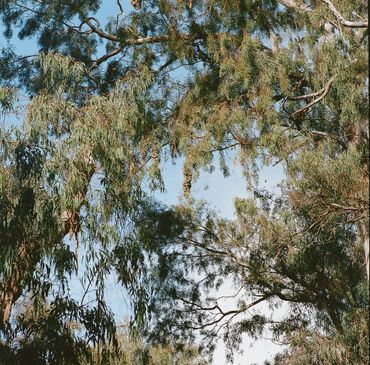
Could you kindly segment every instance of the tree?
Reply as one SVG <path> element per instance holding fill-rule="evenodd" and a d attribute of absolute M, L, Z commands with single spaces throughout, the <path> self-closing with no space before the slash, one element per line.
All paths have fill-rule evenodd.
<path fill-rule="evenodd" d="M 119 325 L 118 337 L 119 351 L 112 354 L 110 354 L 110 361 L 116 365 L 126 365 L 143 364 L 156 365 L 163 364 L 168 365 L 172 364 L 179 365 L 207 365 L 206 360 L 200 356 L 198 350 L 191 346 L 184 344 L 176 346 L 166 345 L 168 346 L 151 346 L 147 344 L 140 338 L 132 336 L 128 324 Z"/>
<path fill-rule="evenodd" d="M 15 113 L 21 127 L 2 127 L 1 190 L 0 316 L 6 344 L 23 330 L 12 313 L 13 305 L 29 294 L 35 303 L 49 301 L 52 316 L 42 323 L 55 323 L 53 335 L 46 331 L 43 335 L 89 350 L 88 343 L 115 339 L 115 328 L 112 315 L 104 302 L 104 278 L 110 270 L 116 270 L 132 299 L 136 326 L 143 327 L 151 313 L 164 313 L 156 306 L 158 298 L 168 299 L 171 306 L 182 302 L 210 338 L 217 336 L 217 329 L 210 331 L 202 294 L 189 268 L 203 272 L 211 265 L 220 272 L 204 282 L 217 289 L 217 281 L 227 275 L 256 295 L 229 315 L 239 314 L 263 300 L 292 302 L 293 314 L 272 329 L 285 336 L 292 327 L 301 335 L 301 344 L 285 338 L 293 347 L 289 357 L 310 345 L 340 338 L 340 347 L 330 346 L 341 360 L 355 337 L 361 346 L 354 355 L 360 364 L 366 356 L 361 347 L 367 342 L 361 318 L 367 307 L 365 261 L 369 277 L 368 240 L 368 175 L 367 62 L 368 22 L 363 17 L 367 9 L 366 2 L 266 0 L 226 2 L 221 0 L 165 1 L 145 0 L 128 9 L 117 0 L 117 10 L 105 26 L 98 18 L 99 1 L 63 1 L 13 0 L 0 2 L 5 38 L 11 41 L 15 31 L 20 40 L 32 39 L 38 45 L 36 54 L 19 54 L 11 46 L 3 47 L 0 65 L 1 105 L 7 116 Z M 184 195 L 190 197 L 192 184 L 202 169 L 213 170 L 216 154 L 225 175 L 230 172 L 224 156 L 233 149 L 253 191 L 260 164 L 282 163 L 288 176 L 280 199 L 255 191 L 260 203 L 237 201 L 238 220 L 229 223 L 185 206 L 167 211 L 151 202 L 149 189 L 142 189 L 148 181 L 151 191 L 164 188 L 161 176 L 161 161 L 184 157 Z M 88 306 L 69 297 L 66 277 L 74 271 L 79 241 L 86 248 L 87 282 L 96 282 L 96 306 Z M 226 331 L 225 339 L 238 339 L 243 331 L 257 335 L 268 321 L 261 316 L 237 325 L 235 331 Z M 83 332 L 67 332 L 62 322 L 68 316 L 84 325 Z M 37 358 L 69 362 L 62 353 L 42 350 Z M 192 337 L 193 323 L 184 322 L 172 324 Z M 69 231 L 77 250 L 73 253 L 63 239 Z M 308 325 L 304 309 L 311 308 L 314 325 Z M 178 250 L 184 243 L 193 249 L 187 255 Z M 357 323 L 359 330 L 353 334 L 346 323 Z M 228 316 L 211 301 L 217 316 Z M 273 215 L 265 206 L 274 199 L 275 207 Z M 168 256 L 179 262 L 178 267 L 169 267 Z M 185 77 L 175 74 L 180 67 Z M 309 266 L 320 261 L 323 267 Z M 317 338 L 311 339 L 312 326 Z"/>
<path fill-rule="evenodd" d="M 148 336 L 157 341 L 166 338 L 177 340 L 193 336 L 196 331 L 202 336 L 204 348 L 212 351 L 215 342 L 221 335 L 229 348 L 229 358 L 242 344 L 242 335 L 246 334 L 257 339 L 268 330 L 274 340 L 290 346 L 285 364 L 323 363 L 328 364 L 354 363 L 366 364 L 368 360 L 368 300 L 367 283 L 364 277 L 362 249 L 350 225 L 345 225 L 337 218 L 323 225 L 316 231 L 301 227 L 310 227 L 312 223 L 303 212 L 293 210 L 288 201 L 275 200 L 274 212 L 271 216 L 271 198 L 256 191 L 261 200 L 236 200 L 237 220 L 233 221 L 218 218 L 212 211 L 179 207 L 174 211 L 155 211 L 145 223 L 152 228 L 149 237 L 145 226 L 138 234 L 138 240 L 143 241 L 151 240 L 162 243 L 163 250 L 148 282 L 159 284 L 150 290 L 158 294 L 153 297 L 152 305 L 155 311 L 153 326 L 148 328 Z M 289 310 L 284 316 L 278 317 L 249 311 L 261 302 L 268 302 L 271 308 L 277 308 L 287 302 Z M 232 279 L 235 294 L 225 296 L 222 292 L 223 284 Z M 166 222 L 171 222 L 176 229 L 165 229 Z"/>

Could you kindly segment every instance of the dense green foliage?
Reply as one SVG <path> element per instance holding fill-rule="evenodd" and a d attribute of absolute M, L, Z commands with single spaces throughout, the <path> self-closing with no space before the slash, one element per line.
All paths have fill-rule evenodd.
<path fill-rule="evenodd" d="M 120 349 L 114 317 L 105 300 L 105 280 L 115 270 L 120 283 L 132 301 L 132 327 L 154 345 L 158 354 L 194 340 L 211 353 L 217 338 L 223 337 L 232 355 L 246 333 L 257 338 L 267 330 L 289 348 L 275 358 L 275 364 L 366 364 L 368 360 L 368 279 L 368 148 L 368 40 L 367 5 L 366 1 L 235 0 L 150 0 L 105 2 L 90 0 L 0 0 L 0 12 L 4 29 L 0 65 L 1 149 L 0 160 L 0 353 L 5 364 L 20 364 L 32 358 L 34 364 L 80 364 L 98 355 L 98 363 L 116 363 L 112 354 Z M 235 220 L 220 219 L 207 205 L 193 200 L 190 188 L 202 171 L 213 171 L 218 162 L 225 176 L 231 173 L 230 156 L 242 167 L 252 198 L 235 200 Z M 164 207 L 153 199 L 153 192 L 165 189 L 161 168 L 167 160 L 183 160 L 183 205 Z M 257 188 L 260 167 L 279 163 L 287 174 L 278 195 Z M 275 308 L 287 303 L 289 310 L 282 319 L 248 312 L 263 301 Z M 93 300 L 72 297 L 68 280 L 76 276 L 82 279 L 86 293 L 93 287 Z M 235 286 L 235 310 L 224 310 L 221 289 L 226 280 Z M 33 45 L 34 50 L 23 54 L 23 44 Z M 111 16 L 106 23 L 100 8 Z"/>

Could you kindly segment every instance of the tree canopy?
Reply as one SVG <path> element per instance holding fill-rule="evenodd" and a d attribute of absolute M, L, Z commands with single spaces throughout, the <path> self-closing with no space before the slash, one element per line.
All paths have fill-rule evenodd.
<path fill-rule="evenodd" d="M 237 0 L 155 0 L 103 2 L 95 0 L 0 0 L 3 40 L 0 61 L 1 152 L 0 157 L 0 349 L 3 363 L 20 364 L 31 358 L 38 364 L 80 364 L 91 359 L 94 353 L 107 354 L 120 348 L 114 315 L 105 301 L 105 279 L 114 270 L 132 303 L 132 330 L 144 337 L 145 345 L 164 349 L 189 348 L 195 343 L 208 354 L 221 334 L 231 353 L 241 344 L 243 333 L 258 338 L 268 329 L 274 338 L 289 347 L 275 358 L 275 364 L 367 364 L 368 355 L 369 206 L 368 195 L 368 39 L 367 2 L 360 0 Z M 232 172 L 229 156 L 239 163 L 251 194 L 249 199 L 235 198 L 235 220 L 225 219 L 192 197 L 192 186 L 203 171 L 212 171 L 218 166 L 226 177 Z M 166 161 L 182 161 L 184 202 L 169 208 L 154 199 L 154 192 L 164 190 L 163 167 Z M 258 177 L 262 166 L 281 164 L 286 176 L 278 194 L 258 188 Z M 96 296 L 90 304 L 72 297 L 68 278 L 81 277 L 87 292 L 92 285 Z M 274 308 L 287 303 L 289 312 L 280 320 L 266 315 L 251 315 L 248 311 L 264 301 Z M 234 310 L 224 310 L 220 290 L 224 282 L 232 280 L 238 300 Z M 98 363 L 113 363 L 112 356 L 98 356 Z M 33 44 L 30 54 L 22 45 Z"/>

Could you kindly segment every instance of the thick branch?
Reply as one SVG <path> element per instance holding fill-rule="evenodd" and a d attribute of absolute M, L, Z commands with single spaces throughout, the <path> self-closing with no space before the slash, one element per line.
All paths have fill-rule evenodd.
<path fill-rule="evenodd" d="M 368 282 L 369 282 L 369 254 L 369 235 L 368 220 L 361 220 L 357 225 L 359 233 L 358 234 L 359 239 L 362 241 L 363 245 L 365 258 L 365 262 L 367 278 Z"/>
<path fill-rule="evenodd" d="M 368 21 L 350 21 L 346 20 L 340 12 L 339 12 L 331 1 L 332 0 L 322 0 L 322 2 L 326 4 L 331 12 L 339 22 L 343 26 L 351 28 L 368 28 Z M 279 3 L 289 9 L 308 13 L 313 11 L 310 7 L 306 5 L 297 4 L 294 0 L 278 0 Z"/>
<path fill-rule="evenodd" d="M 329 0 L 322 0 L 328 7 L 331 12 L 340 23 L 342 25 L 346 27 L 355 28 L 367 28 L 368 26 L 368 22 L 366 21 L 351 21 L 345 20 L 343 16 L 336 8 L 333 3 Z"/>

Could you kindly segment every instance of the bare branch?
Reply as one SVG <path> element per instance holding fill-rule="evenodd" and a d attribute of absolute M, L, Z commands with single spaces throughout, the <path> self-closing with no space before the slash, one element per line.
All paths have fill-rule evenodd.
<path fill-rule="evenodd" d="M 293 118 L 304 112 L 308 111 L 310 108 L 318 103 L 326 96 L 330 89 L 331 85 L 336 77 L 334 76 L 333 75 L 325 85 L 319 92 L 311 94 L 301 96 L 300 98 L 303 99 L 318 95 L 320 95 L 318 97 L 309 103 L 304 107 L 298 110 L 291 114 Z M 293 100 L 297 100 L 297 96 L 296 98 L 293 98 Z"/>
<path fill-rule="evenodd" d="M 167 35 L 156 35 L 152 36 L 129 39 L 126 39 L 121 42 L 121 46 L 116 48 L 111 52 L 103 56 L 95 61 L 97 63 L 93 66 L 95 68 L 100 64 L 119 53 L 123 50 L 124 46 L 133 46 L 147 44 L 152 44 L 164 42 L 168 41 L 171 38 Z M 97 33 L 99 30 L 95 28 L 97 31 L 93 30 L 94 33 L 96 33 L 104 38 L 111 37 L 111 41 L 115 38 L 118 42 L 118 38 L 114 37 L 115 36 L 108 35 L 105 33 Z M 183 34 L 179 36 L 184 40 L 190 40 L 194 38 L 191 35 Z M 172 61 L 167 64 L 169 64 L 174 61 Z"/>
<path fill-rule="evenodd" d="M 231 295 L 224 295 L 213 299 L 217 301 L 223 299 L 235 298 L 240 292 L 244 287 L 245 286 L 241 286 L 235 294 Z"/>
<path fill-rule="evenodd" d="M 329 206 L 343 210 L 348 211 L 363 211 L 368 210 L 368 209 L 367 205 L 366 207 L 345 206 L 344 206 L 340 204 L 334 203 L 330 203 Z"/>
<path fill-rule="evenodd" d="M 225 317 L 232 316 L 231 319 L 237 315 L 244 312 L 258 304 L 266 300 L 275 295 L 276 294 L 270 293 L 269 293 L 254 301 L 250 303 L 245 305 L 239 309 L 227 311 L 228 312 L 222 312 L 222 314 L 219 318 L 214 320 L 210 322 L 205 323 L 202 325 L 194 327 L 195 326 L 190 326 L 190 328 L 196 330 L 200 330 L 211 326 L 216 325 L 222 321 Z M 202 309 L 203 311 L 203 307 L 201 307 Z"/>
<path fill-rule="evenodd" d="M 121 4 L 120 0 L 116 0 L 116 1 L 121 13 L 122 18 L 123 17 L 125 16 L 122 4 Z"/>
<path fill-rule="evenodd" d="M 342 14 L 338 11 L 334 5 L 331 0 L 322 0 L 322 2 L 326 4 L 331 12 L 339 22 L 341 24 L 346 27 L 353 28 L 368 28 L 368 21 L 364 20 L 358 21 L 349 21 L 344 18 Z M 308 13 L 313 11 L 310 7 L 306 5 L 297 4 L 294 0 L 278 0 L 279 3 L 289 9 Z"/>
<path fill-rule="evenodd" d="M 158 43 L 170 40 L 170 36 L 166 34 L 161 35 L 155 35 L 151 36 L 128 39 L 121 40 L 122 46 L 123 45 L 139 45 L 151 43 Z M 90 28 L 92 32 L 98 35 L 103 38 L 110 40 L 114 42 L 119 42 L 120 40 L 117 36 L 110 34 L 106 33 L 99 28 L 99 23 L 97 19 L 91 17 L 83 19 L 81 26 L 86 23 Z M 196 36 L 188 34 L 179 34 L 179 37 L 183 40 L 187 40 L 196 39 Z M 97 27 L 90 21 L 94 20 L 98 25 Z"/>
<path fill-rule="evenodd" d="M 95 68 L 99 66 L 99 65 L 107 60 L 112 57 L 113 57 L 122 51 L 122 48 L 120 47 L 118 47 L 111 52 L 101 57 L 95 61 L 94 69 Z"/>
<path fill-rule="evenodd" d="M 101 28 L 95 26 L 91 21 L 92 20 L 96 22 L 99 27 L 99 23 L 98 20 L 92 17 L 88 17 L 90 18 L 84 18 L 82 24 L 81 22 L 80 28 L 80 30 L 83 24 L 87 24 L 93 33 L 97 34 L 99 37 L 107 39 L 112 41 L 117 42 L 119 41 L 119 38 L 113 35 L 106 33 L 100 29 Z"/>
<path fill-rule="evenodd" d="M 164 35 L 158 35 L 143 37 L 138 38 L 134 39 L 127 39 L 124 41 L 124 45 L 139 45 L 151 43 L 159 43 L 164 42 L 170 40 L 170 36 L 166 34 L 162 34 Z M 183 33 L 185 34 L 179 34 L 179 38 L 183 40 L 191 40 L 196 39 L 196 36 L 195 36 Z"/>
<path fill-rule="evenodd" d="M 339 12 L 331 1 L 332 0 L 322 0 L 328 7 L 331 12 L 339 22 L 341 24 L 346 27 L 355 28 L 368 28 L 368 21 L 349 21 L 344 19 L 343 15 Z"/>
<path fill-rule="evenodd" d="M 248 265 L 247 265 L 240 260 L 235 254 L 229 251 L 223 251 L 208 247 L 194 240 L 187 237 L 179 236 L 178 238 L 185 241 L 194 246 L 202 249 L 213 254 L 221 256 L 225 256 L 230 258 L 240 266 L 244 268 L 248 268 Z"/>
<path fill-rule="evenodd" d="M 325 88 L 323 88 L 318 91 L 313 93 L 289 98 L 291 100 L 297 101 L 296 100 L 308 99 L 312 97 L 315 97 L 322 94 L 325 90 Z"/>
<path fill-rule="evenodd" d="M 219 147 L 215 147 L 211 150 L 210 151 L 211 153 L 224 151 L 228 149 L 233 148 L 241 144 L 237 142 L 226 146 Z"/>
<path fill-rule="evenodd" d="M 185 303 L 186 304 L 190 305 L 193 307 L 195 307 L 202 311 L 212 311 L 216 309 L 217 309 L 220 314 L 225 315 L 225 313 L 216 303 L 214 306 L 210 307 L 204 307 L 198 303 L 192 302 L 180 297 L 177 297 L 175 298 Z"/>

